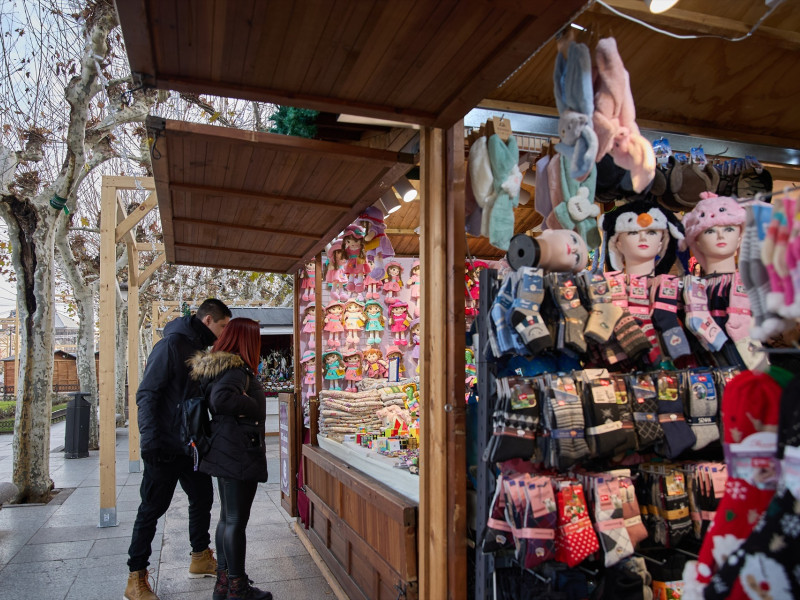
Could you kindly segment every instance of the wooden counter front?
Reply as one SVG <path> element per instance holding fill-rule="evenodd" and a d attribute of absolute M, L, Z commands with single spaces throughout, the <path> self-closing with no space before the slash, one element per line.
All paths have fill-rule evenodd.
<path fill-rule="evenodd" d="M 417 565 L 417 504 L 348 465 L 328 452 L 318 447 L 303 445 L 303 456 L 306 493 L 310 501 L 309 528 L 308 537 L 352 600 L 395 600 L 399 597 L 409 600 L 418 598 Z"/>

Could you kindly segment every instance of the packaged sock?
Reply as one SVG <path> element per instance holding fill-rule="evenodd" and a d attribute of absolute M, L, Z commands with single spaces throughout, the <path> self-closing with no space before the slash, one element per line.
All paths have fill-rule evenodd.
<path fill-rule="evenodd" d="M 609 340 L 617 323 L 623 314 L 623 310 L 612 301 L 610 288 L 606 279 L 602 273 L 592 273 L 585 271 L 580 274 L 582 283 L 590 303 L 591 310 L 584 333 L 585 337 L 599 343 L 604 343 Z"/>
<path fill-rule="evenodd" d="M 527 494 L 528 504 L 526 510 L 525 528 L 521 533 L 527 540 L 524 564 L 526 568 L 532 568 L 555 558 L 555 530 L 557 523 L 557 508 L 551 482 L 549 477 L 540 476 L 527 478 Z"/>
<path fill-rule="evenodd" d="M 496 437 L 490 456 L 490 462 L 501 462 L 515 458 L 529 459 L 534 455 L 536 444 L 536 433 L 539 423 L 539 414 L 540 410 L 537 391 L 531 381 L 524 378 L 513 377 L 497 379 L 499 402 L 502 407 L 502 424 L 496 425 L 494 433 Z"/>
<path fill-rule="evenodd" d="M 684 300 L 686 308 L 686 324 L 689 330 L 694 334 L 704 347 L 713 352 L 720 350 L 727 339 L 726 335 L 716 323 L 709 313 L 706 283 L 701 277 L 687 276 L 684 279 Z"/>
<path fill-rule="evenodd" d="M 632 543 L 624 523 L 622 508 L 622 502 L 619 496 L 619 483 L 615 477 L 606 476 L 593 478 L 594 490 L 594 507 L 595 525 L 605 556 L 605 566 L 609 567 L 632 555 L 634 551 Z"/>
<path fill-rule="evenodd" d="M 655 328 L 661 335 L 664 347 L 671 358 L 676 359 L 691 353 L 686 335 L 677 318 L 679 291 L 679 283 L 678 278 L 670 275 L 657 275 L 651 286 L 652 314 L 652 321 Z"/>
<path fill-rule="evenodd" d="M 504 280 L 490 309 L 491 325 L 490 329 L 494 331 L 494 336 L 490 337 L 490 343 L 492 343 L 492 352 L 498 358 L 504 354 L 511 351 L 514 347 L 514 343 L 512 339 L 513 332 L 506 318 L 509 309 L 514 301 L 513 292 L 517 277 L 517 273 L 509 273 Z"/>
<path fill-rule="evenodd" d="M 547 381 L 550 392 L 548 400 L 548 408 L 552 416 L 551 421 L 554 427 L 549 433 L 552 441 L 550 464 L 561 470 L 567 469 L 582 458 L 589 455 L 589 449 L 585 439 L 585 428 L 581 402 L 573 379 L 569 376 L 550 376 Z"/>
<path fill-rule="evenodd" d="M 746 211 L 746 221 L 739 256 L 739 273 L 749 299 L 753 320 L 750 333 L 756 339 L 761 339 L 761 329 L 765 316 L 765 308 L 758 290 L 758 280 L 750 273 L 755 273 L 756 267 L 753 262 L 761 259 L 758 250 L 759 244 L 757 228 L 753 207 L 747 206 Z"/>
<path fill-rule="evenodd" d="M 637 323 L 647 338 L 650 345 L 648 353 L 648 359 L 651 364 L 658 364 L 661 359 L 661 350 L 658 337 L 652 323 L 650 301 L 648 290 L 648 277 L 631 275 L 629 278 L 628 293 L 628 309 L 630 314 L 635 318 Z"/>
<path fill-rule="evenodd" d="M 635 429 L 638 441 L 638 449 L 644 450 L 660 442 L 664 436 L 664 432 L 658 418 L 657 390 L 651 376 L 646 374 L 639 374 L 627 376 L 629 405 L 633 416 Z"/>
<path fill-rule="evenodd" d="M 692 525 L 689 510 L 689 503 L 685 483 L 685 476 L 678 469 L 673 471 L 661 477 L 662 511 L 662 517 L 665 521 L 667 533 L 667 547 L 676 547 L 684 537 L 691 533 Z"/>
<path fill-rule="evenodd" d="M 641 517 L 641 513 L 636 495 L 636 491 L 630 476 L 621 476 L 619 480 L 620 497 L 622 501 L 622 514 L 627 531 L 634 547 L 647 538 L 648 534 Z"/>
<path fill-rule="evenodd" d="M 484 553 L 491 553 L 514 548 L 514 540 L 511 531 L 511 527 L 505 519 L 505 496 L 503 484 L 503 477 L 501 474 L 497 481 L 488 519 L 486 525 L 486 529 L 483 538 L 482 548 Z"/>
<path fill-rule="evenodd" d="M 669 372 L 660 372 L 657 376 L 658 405 L 659 421 L 664 433 L 664 438 L 658 448 L 659 452 L 668 458 L 675 458 L 693 446 L 696 442 L 696 437 L 685 420 L 677 374 Z"/>
<path fill-rule="evenodd" d="M 651 347 L 650 342 L 628 310 L 628 298 L 624 272 L 617 271 L 603 273 L 604 274 L 611 290 L 612 302 L 624 311 L 614 328 L 614 336 L 625 354 L 632 360 L 636 361 L 644 354 L 650 351 Z"/>
<path fill-rule="evenodd" d="M 691 449 L 698 450 L 719 439 L 718 414 L 718 407 L 717 396 L 712 374 L 708 370 L 683 374 L 686 379 L 687 399 L 687 408 L 688 416 L 686 420 L 695 436 L 696 441 Z"/>
<path fill-rule="evenodd" d="M 556 497 L 558 508 L 558 524 L 556 540 L 556 560 L 566 564 L 571 568 L 576 566 L 584 560 L 599 550 L 599 542 L 592 525 L 582 487 L 579 483 L 571 481 L 556 481 Z"/>
<path fill-rule="evenodd" d="M 511 324 L 519 335 L 532 354 L 536 355 L 553 346 L 553 341 L 539 311 L 544 299 L 544 277 L 542 269 L 523 267 L 519 271 L 521 278 L 517 290 L 517 295 L 511 314 Z"/>
<path fill-rule="evenodd" d="M 555 300 L 564 317 L 565 324 L 564 329 L 564 343 L 566 347 L 580 353 L 586 352 L 587 348 L 584 334 L 588 313 L 581 303 L 575 276 L 571 273 L 558 273 L 554 275 L 555 293 Z"/>
<path fill-rule="evenodd" d="M 606 457 L 615 455 L 635 447 L 635 439 L 631 440 L 630 431 L 624 428 L 623 419 L 627 412 L 617 401 L 617 396 L 614 384 L 607 371 L 603 370 L 586 370 L 582 371 L 586 425 L 585 435 L 593 457 Z"/>

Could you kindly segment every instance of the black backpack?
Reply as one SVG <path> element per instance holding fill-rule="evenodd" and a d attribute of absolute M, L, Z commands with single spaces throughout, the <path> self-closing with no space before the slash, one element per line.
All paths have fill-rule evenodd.
<path fill-rule="evenodd" d="M 202 382 L 192 382 L 187 389 L 187 393 L 182 403 L 181 435 L 188 454 L 193 457 L 194 470 L 197 471 L 201 460 L 210 450 L 212 437 L 210 424 L 211 418 L 207 394 L 210 386 Z"/>

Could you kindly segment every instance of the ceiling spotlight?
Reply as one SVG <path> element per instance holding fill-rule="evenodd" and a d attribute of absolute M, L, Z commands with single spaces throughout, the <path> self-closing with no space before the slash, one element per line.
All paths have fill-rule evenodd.
<path fill-rule="evenodd" d="M 395 190 L 404 202 L 410 202 L 417 198 L 418 194 L 417 190 L 411 185 L 408 179 L 404 176 L 394 184 Z"/>
<path fill-rule="evenodd" d="M 677 4 L 678 0 L 643 0 L 651 13 L 656 14 L 662 13 L 672 8 Z"/>
<path fill-rule="evenodd" d="M 373 206 L 379 209 L 384 217 L 388 214 L 388 211 L 380 198 L 374 204 Z"/>
<path fill-rule="evenodd" d="M 401 206 L 393 190 L 389 188 L 383 195 L 379 201 L 382 203 L 386 210 L 386 215 L 391 214 L 399 210 Z"/>

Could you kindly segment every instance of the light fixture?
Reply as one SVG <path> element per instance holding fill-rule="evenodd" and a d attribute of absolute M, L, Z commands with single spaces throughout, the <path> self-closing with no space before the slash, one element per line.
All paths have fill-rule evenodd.
<path fill-rule="evenodd" d="M 378 199 L 374 204 L 373 206 L 380 210 L 383 216 L 385 217 L 388 213 L 387 209 L 386 208 L 381 199 Z"/>
<path fill-rule="evenodd" d="M 673 7 L 677 4 L 678 0 L 644 0 L 650 12 L 654 14 L 659 14 L 665 12 Z"/>
<path fill-rule="evenodd" d="M 418 194 L 417 190 L 412 186 L 407 178 L 404 176 L 394 184 L 395 190 L 404 202 L 410 202 L 417 198 Z"/>
<path fill-rule="evenodd" d="M 393 190 L 389 188 L 383 195 L 380 200 L 386 209 L 386 215 L 391 214 L 399 210 L 401 206 Z"/>

